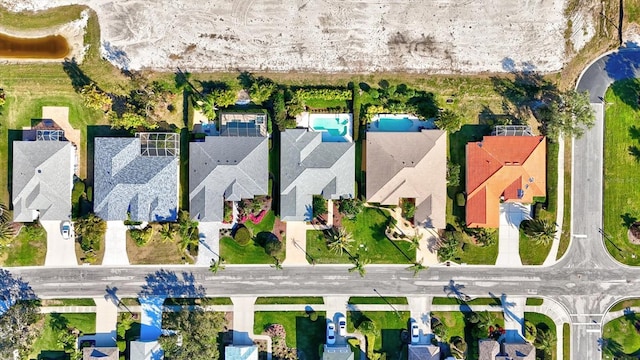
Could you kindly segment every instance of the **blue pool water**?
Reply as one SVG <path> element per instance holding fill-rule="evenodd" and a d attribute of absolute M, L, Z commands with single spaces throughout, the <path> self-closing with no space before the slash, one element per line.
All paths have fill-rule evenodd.
<path fill-rule="evenodd" d="M 414 121 L 408 118 L 379 118 L 378 123 L 378 127 L 381 131 L 396 132 L 405 132 L 410 130 L 414 125 Z"/>
<path fill-rule="evenodd" d="M 335 117 L 314 117 L 311 122 L 311 127 L 313 130 L 320 131 L 324 130 L 328 132 L 333 136 L 339 137 L 346 136 L 348 132 L 349 120 L 347 119 Z"/>

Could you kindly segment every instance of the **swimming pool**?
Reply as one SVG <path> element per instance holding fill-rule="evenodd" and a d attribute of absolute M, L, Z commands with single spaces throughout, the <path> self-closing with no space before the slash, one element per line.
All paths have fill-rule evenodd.
<path fill-rule="evenodd" d="M 433 129 L 435 126 L 432 120 L 425 121 L 420 119 L 415 116 L 407 114 L 378 114 L 372 119 L 371 124 L 368 128 L 369 131 L 392 132 L 418 132 L 422 129 Z"/>
<path fill-rule="evenodd" d="M 380 131 L 397 132 L 405 132 L 410 130 L 414 126 L 414 121 L 407 117 L 401 118 L 388 118 L 378 118 L 378 127 Z"/>
<path fill-rule="evenodd" d="M 309 114 L 309 126 L 312 130 L 324 132 L 327 134 L 323 134 L 323 141 L 331 141 L 335 142 L 344 141 L 350 141 L 351 135 L 351 114 Z"/>

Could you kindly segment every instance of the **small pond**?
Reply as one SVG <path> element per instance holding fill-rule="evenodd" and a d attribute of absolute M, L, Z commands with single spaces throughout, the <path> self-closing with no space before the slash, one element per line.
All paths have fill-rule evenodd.
<path fill-rule="evenodd" d="M 18 58 L 41 59 L 61 59 L 69 54 L 70 48 L 66 39 L 60 35 L 52 35 L 44 37 L 34 38 L 25 38 L 15 37 L 4 34 L 0 34 L 0 58 Z"/>

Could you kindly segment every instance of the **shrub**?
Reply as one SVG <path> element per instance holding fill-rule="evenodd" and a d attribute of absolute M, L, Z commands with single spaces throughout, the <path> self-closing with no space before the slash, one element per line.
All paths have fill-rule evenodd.
<path fill-rule="evenodd" d="M 94 214 L 90 214 L 76 221 L 74 225 L 76 237 L 80 244 L 82 250 L 86 252 L 91 250 L 98 251 L 100 250 L 100 243 L 103 238 L 106 231 L 106 222 Z"/>
<path fill-rule="evenodd" d="M 466 200 L 464 194 L 465 193 L 457 193 L 456 196 L 456 202 L 457 206 L 462 207 L 464 207 L 466 204 Z"/>
<path fill-rule="evenodd" d="M 236 230 L 234 237 L 234 240 L 241 246 L 245 246 L 249 244 L 252 239 L 252 236 L 248 228 L 247 228 L 243 226 Z"/>
<path fill-rule="evenodd" d="M 362 210 L 362 202 L 358 199 L 342 199 L 339 204 L 339 211 L 347 217 L 347 218 L 352 219 L 356 217 Z"/>
<path fill-rule="evenodd" d="M 148 226 L 143 229 L 131 229 L 130 231 L 130 235 L 132 239 L 133 239 L 137 246 L 143 246 L 147 244 L 151 239 L 153 234 L 153 230 L 151 226 L 148 225 Z"/>
<path fill-rule="evenodd" d="M 525 334 L 525 339 L 530 342 L 536 341 L 535 340 L 537 336 L 537 330 L 536 326 L 532 323 L 530 321 L 526 320 L 524 324 Z"/>
<path fill-rule="evenodd" d="M 317 99 L 332 100 L 351 100 L 352 93 L 349 89 L 344 89 L 318 88 L 307 88 L 296 90 L 295 95 L 301 100 Z"/>
<path fill-rule="evenodd" d="M 275 238 L 271 238 L 265 243 L 264 248 L 266 253 L 270 256 L 275 256 L 281 252 L 282 248 L 282 243 L 279 239 Z"/>
<path fill-rule="evenodd" d="M 415 214 L 415 206 L 414 202 L 407 199 L 403 199 L 401 206 L 402 208 L 402 215 L 405 219 L 409 220 L 413 219 L 413 218 Z"/>
<path fill-rule="evenodd" d="M 450 186 L 457 187 L 460 183 L 460 165 L 451 162 L 447 162 L 447 184 Z"/>
<path fill-rule="evenodd" d="M 312 204 L 312 208 L 313 216 L 314 218 L 324 214 L 327 213 L 327 200 L 323 198 L 324 197 L 318 195 L 314 195 L 313 197 Z"/>

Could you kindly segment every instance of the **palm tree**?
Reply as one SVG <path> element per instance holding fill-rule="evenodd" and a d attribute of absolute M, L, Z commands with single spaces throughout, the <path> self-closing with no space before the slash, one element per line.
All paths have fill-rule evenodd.
<path fill-rule="evenodd" d="M 273 255 L 274 263 L 271 267 L 277 270 L 281 270 L 283 269 L 282 264 L 279 258 Z"/>
<path fill-rule="evenodd" d="M 172 242 L 174 239 L 174 232 L 169 223 L 164 223 L 161 228 L 159 232 L 161 236 L 163 242 L 167 243 L 168 242 Z"/>
<path fill-rule="evenodd" d="M 328 245 L 329 249 L 339 255 L 344 255 L 342 254 L 346 251 L 348 254 L 350 245 L 354 240 L 352 234 L 342 227 L 337 229 L 335 228 L 330 231 L 330 241 Z"/>
<path fill-rule="evenodd" d="M 409 250 L 420 250 L 420 241 L 422 237 L 419 233 L 417 229 L 415 230 L 415 234 L 409 238 L 410 243 Z"/>
<path fill-rule="evenodd" d="M 428 267 L 422 264 L 422 258 L 420 261 L 416 262 L 412 265 L 407 268 L 407 270 L 412 271 L 413 271 L 413 276 L 416 278 L 420 271 L 428 269 Z"/>
<path fill-rule="evenodd" d="M 544 351 L 544 353 L 548 355 L 551 351 L 556 341 L 556 339 L 554 335 L 551 331 L 547 330 L 548 331 L 538 331 L 535 343 L 537 349 Z"/>
<path fill-rule="evenodd" d="M 527 220 L 522 224 L 525 234 L 530 238 L 534 240 L 537 244 L 542 245 L 546 245 L 553 241 L 557 231 L 557 227 L 555 223 L 551 221 L 543 219 L 533 219 L 531 220 Z"/>
<path fill-rule="evenodd" d="M 0 221 L 0 248 L 5 246 L 9 244 L 13 238 L 14 236 L 14 232 L 11 223 L 3 221 Z"/>
<path fill-rule="evenodd" d="M 364 258 L 360 259 L 360 254 L 358 254 L 353 257 L 351 257 L 351 261 L 352 259 L 354 265 L 353 267 L 348 269 L 349 272 L 353 272 L 356 271 L 361 275 L 359 276 L 363 277 L 366 275 L 366 271 L 365 266 L 370 264 L 372 262 L 368 259 Z"/>
<path fill-rule="evenodd" d="M 9 212 L 7 208 L 4 204 L 0 203 L 0 222 L 8 222 L 10 218 L 9 216 Z"/>
<path fill-rule="evenodd" d="M 225 260 L 223 258 L 219 258 L 218 261 L 212 259 L 211 262 L 209 269 L 215 276 L 219 270 L 223 270 L 225 269 L 224 262 L 225 264 Z"/>

